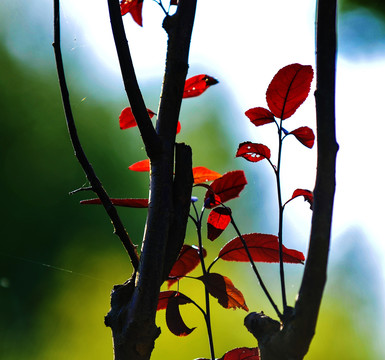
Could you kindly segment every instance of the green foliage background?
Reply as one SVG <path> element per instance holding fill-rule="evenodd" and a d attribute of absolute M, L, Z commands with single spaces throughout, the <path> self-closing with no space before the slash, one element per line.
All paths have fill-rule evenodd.
<path fill-rule="evenodd" d="M 0 186 L 1 190 L 0 263 L 0 358 L 6 360 L 112 359 L 111 331 L 104 326 L 103 319 L 109 308 L 109 294 L 113 285 L 125 281 L 131 273 L 128 258 L 118 240 L 112 233 L 111 224 L 101 208 L 95 206 L 83 207 L 77 203 L 82 199 L 94 196 L 84 191 L 71 196 L 69 192 L 85 184 L 86 180 L 74 156 L 67 134 L 55 72 L 49 32 L 32 27 L 18 30 L 25 38 L 14 37 L 19 50 L 13 49 L 5 28 L 12 23 L 1 3 L 0 15 L 0 137 L 1 157 Z M 113 99 L 96 95 L 82 83 L 87 82 L 87 75 L 79 75 L 76 70 L 85 66 L 66 55 L 72 103 L 81 139 L 92 163 L 110 195 L 116 197 L 146 197 L 148 182 L 147 174 L 131 174 L 127 169 L 128 165 L 145 157 L 137 129 L 123 133 L 118 127 L 117 117 L 126 103 L 123 92 Z M 330 271 L 330 279 L 322 308 L 316 336 L 307 359 L 379 359 L 382 355 L 369 331 L 378 305 L 375 300 L 376 292 L 367 283 L 367 277 L 373 278 L 373 272 L 366 262 L 355 262 L 355 271 L 345 271 L 359 253 L 359 245 L 363 239 L 354 231 L 356 239 L 349 253 L 342 254 Z M 193 145 L 194 165 L 203 165 L 220 172 L 242 168 L 253 179 L 242 197 L 232 202 L 235 214 L 245 232 L 258 231 L 258 222 L 266 222 L 266 217 L 262 217 L 266 182 L 263 172 L 233 158 L 238 142 L 245 140 L 230 123 L 231 105 L 227 100 L 230 95 L 219 91 L 221 98 L 210 94 L 183 106 L 181 140 Z M 203 318 L 191 304 L 182 307 L 182 314 L 188 326 L 198 328 L 187 338 L 176 338 L 165 328 L 164 313 L 159 313 L 158 320 L 163 332 L 156 344 L 154 359 L 191 359 L 209 355 Z M 231 348 L 241 346 L 256 346 L 256 342 L 243 326 L 244 311 L 223 310 L 213 299 L 214 338 L 218 357 Z M 228 276 L 244 294 L 251 311 L 273 313 L 246 264 L 215 264 L 216 271 Z M 145 210 L 119 209 L 134 242 L 140 244 L 145 218 Z M 203 303 L 203 288 L 192 280 L 184 279 L 179 288 L 199 303 Z M 277 270 L 272 264 L 260 267 L 278 300 Z M 294 300 L 302 267 L 288 266 L 290 285 L 290 299 Z M 208 258 L 212 260 L 221 246 L 235 234 L 229 232 L 213 244 L 207 244 Z M 144 86 L 144 96 L 155 104 L 157 82 Z M 195 243 L 193 228 L 189 227 L 187 243 Z"/>

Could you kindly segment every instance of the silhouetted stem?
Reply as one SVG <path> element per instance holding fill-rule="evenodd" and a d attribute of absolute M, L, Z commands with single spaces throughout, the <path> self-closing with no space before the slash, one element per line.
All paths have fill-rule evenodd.
<path fill-rule="evenodd" d="M 91 185 L 93 191 L 97 194 L 113 224 L 115 230 L 115 234 L 119 237 L 123 245 L 128 253 L 133 266 L 136 272 L 139 262 L 139 257 L 135 246 L 130 239 L 124 226 L 119 216 L 108 195 L 104 189 L 93 168 L 87 158 L 80 142 L 75 124 L 70 103 L 69 94 L 66 82 L 60 43 L 60 7 L 59 0 L 54 0 L 54 42 L 53 44 L 57 68 L 58 77 L 67 125 L 70 138 L 76 156 L 85 173 L 87 178 Z"/>

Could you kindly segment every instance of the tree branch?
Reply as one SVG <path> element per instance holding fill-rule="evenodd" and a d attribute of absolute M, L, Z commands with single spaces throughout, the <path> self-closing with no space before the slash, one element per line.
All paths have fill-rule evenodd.
<path fill-rule="evenodd" d="M 56 62 L 57 66 L 57 70 L 62 99 L 68 129 L 73 148 L 76 156 L 85 173 L 87 178 L 91 185 L 93 191 L 97 194 L 113 224 L 115 230 L 115 234 L 119 237 L 122 243 L 129 255 L 132 264 L 135 270 L 138 268 L 139 258 L 136 247 L 131 241 L 123 224 L 115 208 L 111 202 L 109 197 L 95 173 L 85 154 L 80 142 L 74 120 L 70 103 L 69 94 L 66 82 L 60 43 L 60 21 L 59 0 L 54 0 L 54 40 L 53 44 Z"/>

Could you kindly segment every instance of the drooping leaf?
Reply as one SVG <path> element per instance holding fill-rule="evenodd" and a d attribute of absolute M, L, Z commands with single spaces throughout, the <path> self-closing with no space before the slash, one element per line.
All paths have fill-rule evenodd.
<path fill-rule="evenodd" d="M 218 360 L 260 360 L 259 352 L 258 348 L 251 348 L 244 347 L 240 348 L 236 348 L 225 353 L 223 357 Z"/>
<path fill-rule="evenodd" d="M 193 270 L 199 265 L 200 261 L 199 248 L 195 246 L 192 246 L 184 244 L 179 255 L 177 260 L 173 266 L 170 272 L 169 276 L 170 280 L 168 280 L 168 288 L 178 281 L 178 279 L 186 275 Z M 207 253 L 205 249 L 203 249 L 203 257 L 206 257 Z"/>
<path fill-rule="evenodd" d="M 244 299 L 243 295 L 233 284 L 229 278 L 224 276 L 217 273 L 206 273 L 205 275 L 198 278 L 200 280 L 204 283 L 208 291 L 211 295 L 217 299 L 220 305 L 227 309 L 234 308 L 232 309 L 240 308 L 246 311 L 249 311 Z"/>
<path fill-rule="evenodd" d="M 169 291 L 161 291 L 159 294 L 158 300 L 157 311 L 166 309 L 168 304 L 169 299 L 178 296 L 178 300 L 180 304 L 185 304 L 190 303 L 193 301 L 185 295 L 177 291 L 173 291 L 167 290 Z"/>
<path fill-rule="evenodd" d="M 283 120 L 289 118 L 307 98 L 313 77 L 313 68 L 309 65 L 302 65 L 297 63 L 286 66 L 278 71 L 278 72 L 274 77 L 269 86 L 266 93 L 266 99 L 270 110 L 274 115 L 274 116 Z"/>
<path fill-rule="evenodd" d="M 143 0 L 122 0 L 120 3 L 120 7 L 121 15 L 124 16 L 125 14 L 130 13 L 133 19 L 138 25 L 143 26 L 142 17 L 142 12 Z"/>
<path fill-rule="evenodd" d="M 122 111 L 119 117 L 119 121 L 120 129 L 123 130 L 133 127 L 137 126 L 137 124 L 134 115 L 133 115 L 131 107 L 127 107 L 122 110 Z M 149 109 L 147 109 L 147 111 L 151 119 L 154 115 L 156 115 L 154 112 Z"/>
<path fill-rule="evenodd" d="M 146 160 L 139 161 L 129 166 L 128 169 L 133 171 L 140 172 L 146 172 L 150 171 L 150 160 L 148 159 L 144 159 Z"/>
<path fill-rule="evenodd" d="M 211 181 L 220 178 L 222 175 L 219 173 L 202 166 L 198 166 L 200 167 L 195 167 L 191 170 L 193 171 L 194 184 Z"/>
<path fill-rule="evenodd" d="M 257 233 L 243 234 L 242 236 L 246 243 L 253 260 L 256 262 L 269 262 L 267 263 L 279 262 L 279 244 L 278 237 L 274 235 Z M 240 237 L 236 237 L 227 243 L 220 251 L 217 257 L 227 261 L 249 262 L 249 259 L 243 245 Z M 299 263 L 303 264 L 305 258 L 302 252 L 287 248 L 283 245 L 283 261 L 287 263 Z"/>
<path fill-rule="evenodd" d="M 258 144 L 249 142 L 244 142 L 239 145 L 236 155 L 236 157 L 242 157 L 247 160 L 251 162 L 257 162 L 262 160 L 266 158 L 270 159 L 271 154 L 270 149 L 266 146 L 262 144 Z"/>
<path fill-rule="evenodd" d="M 205 195 L 204 203 L 206 208 L 212 208 L 218 205 L 234 198 L 238 197 L 240 193 L 243 189 L 247 183 L 247 181 L 244 172 L 241 170 L 237 170 L 226 173 L 221 177 L 213 181 Z"/>
<path fill-rule="evenodd" d="M 207 224 L 207 237 L 212 241 L 219 237 L 222 232 L 226 229 L 231 220 L 231 210 L 228 208 L 219 207 L 212 210 L 211 211 L 208 217 Z"/>
<path fill-rule="evenodd" d="M 148 206 L 148 199 L 137 198 L 121 199 L 112 198 L 110 199 L 113 205 L 125 207 L 138 208 L 147 208 Z M 80 204 L 95 204 L 99 205 L 102 204 L 100 199 L 98 198 L 94 198 L 96 199 L 92 199 L 84 200 L 80 201 Z"/>
<path fill-rule="evenodd" d="M 257 108 L 252 108 L 246 111 L 245 114 L 255 126 L 259 126 L 270 123 L 275 122 L 275 119 L 273 113 L 266 109 L 261 107 L 255 107 Z"/>
<path fill-rule="evenodd" d="M 201 95 L 203 92 L 207 90 L 207 88 L 218 83 L 218 80 L 210 76 L 203 74 L 199 75 L 197 75 L 190 78 L 186 80 L 183 94 L 183 98 L 187 98 L 194 97 Z"/>
<path fill-rule="evenodd" d="M 314 144 L 315 138 L 315 136 L 312 130 L 308 127 L 304 126 L 305 127 L 301 127 L 294 130 L 289 133 L 290 134 L 294 135 L 303 145 L 309 148 L 312 148 Z"/>
<path fill-rule="evenodd" d="M 311 210 L 313 207 L 313 192 L 309 190 L 303 189 L 296 189 L 293 193 L 293 194 L 290 200 L 300 196 L 303 196 L 305 201 L 309 202 Z"/>
<path fill-rule="evenodd" d="M 185 304 L 187 303 L 185 299 L 181 297 L 179 293 L 174 296 L 169 298 L 166 310 L 166 322 L 167 326 L 172 333 L 177 336 L 186 336 L 190 334 L 195 328 L 189 328 L 184 322 L 180 314 L 179 305 Z"/>

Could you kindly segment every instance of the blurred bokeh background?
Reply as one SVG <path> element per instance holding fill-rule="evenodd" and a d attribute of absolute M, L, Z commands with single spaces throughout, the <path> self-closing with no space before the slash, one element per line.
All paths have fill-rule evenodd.
<path fill-rule="evenodd" d="M 112 359 L 111 331 L 103 325 L 103 318 L 109 308 L 109 295 L 113 285 L 124 282 L 131 272 L 127 256 L 101 207 L 79 205 L 79 201 L 93 196 L 88 192 L 68 193 L 86 184 L 86 179 L 73 154 L 66 128 L 56 76 L 52 45 L 52 2 L 47 0 L 28 2 L 5 0 L 0 2 L 0 157 L 1 215 L 0 238 L 0 358 L 6 360 Z M 343 0 L 339 10 L 339 45 L 337 97 L 337 134 L 341 149 L 338 156 L 337 192 L 329 277 L 315 338 L 306 359 L 381 359 L 385 358 L 384 337 L 384 242 L 382 223 L 384 194 L 381 190 L 384 173 L 382 139 L 384 120 L 383 110 L 385 71 L 385 12 L 383 1 Z M 266 105 L 264 95 L 269 82 L 279 68 L 295 61 L 314 65 L 314 4 L 305 0 L 264 2 L 244 2 L 240 5 L 220 2 L 199 3 L 191 50 L 190 75 L 206 73 L 219 79 L 220 83 L 198 98 L 184 101 L 181 115 L 182 131 L 177 139 L 192 145 L 194 163 L 222 173 L 236 169 L 244 169 L 249 182 L 241 197 L 230 203 L 242 232 L 276 232 L 276 204 L 273 177 L 267 164 L 251 164 L 234 157 L 238 144 L 247 140 L 266 143 L 274 151 L 275 132 L 272 128 L 254 129 L 243 114 L 248 108 Z M 146 157 L 137 128 L 121 132 L 117 117 L 127 104 L 115 55 L 104 1 L 93 2 L 62 0 L 62 47 L 75 118 L 84 148 L 109 194 L 114 197 L 147 197 L 148 174 L 130 172 L 127 166 Z M 139 28 L 127 15 L 125 21 L 128 36 L 147 106 L 156 112 L 162 77 L 166 38 L 161 28 L 162 14 L 155 2 L 145 1 L 143 10 L 144 28 Z M 157 319 L 163 332 L 156 344 L 153 359 L 191 359 L 210 356 L 202 315 L 190 304 L 180 309 L 188 326 L 198 328 L 186 338 L 177 338 L 168 331 L 162 311 Z M 256 342 L 243 326 L 244 311 L 223 310 L 212 300 L 214 335 L 217 357 L 237 346 L 256 346 Z M 283 191 L 287 198 L 296 187 L 313 188 L 315 172 L 315 149 L 308 150 L 293 141 L 284 146 Z M 216 263 L 216 270 L 229 277 L 244 294 L 250 310 L 273 314 L 247 264 Z M 287 210 L 285 221 L 286 245 L 306 253 L 311 214 L 307 204 L 297 201 Z M 143 209 L 118 209 L 132 239 L 140 245 L 146 213 Z M 310 97 L 287 124 L 289 129 L 305 125 L 314 127 L 314 98 Z M 294 302 L 303 266 L 287 265 L 287 282 L 289 302 Z M 278 268 L 273 265 L 260 265 L 261 272 L 279 305 Z M 179 289 L 202 305 L 204 289 L 192 279 L 184 279 Z M 222 245 L 235 235 L 229 230 L 213 243 L 207 244 L 208 259 L 212 260 Z M 186 242 L 195 244 L 194 229 L 190 224 Z M 202 189 L 194 194 L 202 198 Z"/>

